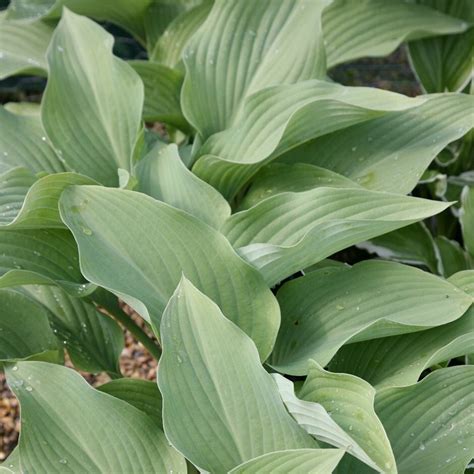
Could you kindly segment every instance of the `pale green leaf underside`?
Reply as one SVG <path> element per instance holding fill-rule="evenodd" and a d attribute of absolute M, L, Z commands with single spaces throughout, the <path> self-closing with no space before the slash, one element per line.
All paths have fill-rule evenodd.
<path fill-rule="evenodd" d="M 470 263 L 468 255 L 461 246 L 458 241 L 449 239 L 442 235 L 438 235 L 435 239 L 435 243 L 437 248 L 439 259 L 443 272 L 443 276 L 448 277 L 460 271 L 466 270 L 470 268 Z"/>
<path fill-rule="evenodd" d="M 342 0 L 335 0 L 323 13 L 323 28 L 329 67 L 363 57 L 385 56 L 391 53 L 403 42 L 407 40 L 439 35 L 464 32 L 468 26 L 464 21 L 445 15 L 434 9 L 400 0 L 366 0 L 362 1 Z"/>
<path fill-rule="evenodd" d="M 158 426 L 162 429 L 162 403 L 161 394 L 155 382 L 140 379 L 124 378 L 113 380 L 98 387 L 98 390 L 125 401 L 148 415 L 154 422 Z"/>
<path fill-rule="evenodd" d="M 138 180 L 138 190 L 166 203 L 183 210 L 196 217 L 214 228 L 218 229 L 231 213 L 230 207 L 226 200 L 213 188 L 205 182 L 201 180 L 186 168 L 179 155 L 177 146 L 173 144 L 163 147 L 155 147 L 137 164 L 136 173 Z"/>
<path fill-rule="evenodd" d="M 294 149 L 278 159 L 289 163 L 304 162 L 327 168 L 344 175 L 370 189 L 406 194 L 412 190 L 429 164 L 447 144 L 463 136 L 473 127 L 472 110 L 474 106 L 474 97 L 466 94 L 437 94 L 426 97 L 423 104 L 405 111 L 395 112 L 323 136 Z"/>
<path fill-rule="evenodd" d="M 48 315 L 47 310 L 27 296 L 17 291 L 9 289 L 0 289 L 0 361 L 9 361 L 25 359 L 31 356 L 58 349 L 58 342 L 49 324 Z"/>
<path fill-rule="evenodd" d="M 279 374 L 272 374 L 275 381 L 282 399 L 287 409 L 291 415 L 302 428 L 317 439 L 336 447 L 342 448 L 374 469 L 381 472 L 377 465 L 351 435 L 352 434 L 347 432 L 335 421 L 321 404 L 300 399 L 295 395 L 293 383 Z"/>
<path fill-rule="evenodd" d="M 21 74 L 31 74 L 46 75 L 47 66 L 46 61 L 45 54 L 53 32 L 54 28 L 42 21 L 27 23 L 11 21 L 0 17 L 0 80 L 4 79 L 12 75 Z"/>
<path fill-rule="evenodd" d="M 391 441 L 400 474 L 411 474 L 415 472 L 432 472 L 461 473 L 474 455 L 474 393 L 472 389 L 474 382 L 474 365 L 437 370 L 417 384 L 401 388 L 387 388 L 377 393 L 375 407 Z"/>
<path fill-rule="evenodd" d="M 99 313 L 92 304 L 82 299 L 69 296 L 65 291 L 53 286 L 28 286 L 24 289 L 36 300 L 49 309 L 51 325 L 62 346 L 66 349 L 74 366 L 78 369 L 90 372 L 97 372 L 106 371 L 113 374 L 120 374 L 119 360 L 124 344 L 123 332 L 119 325 L 109 317 Z"/>
<path fill-rule="evenodd" d="M 303 277 L 285 284 L 277 294 L 282 312 L 282 323 L 271 361 L 272 366 L 286 373 L 302 375 L 307 372 L 307 359 L 314 359 L 322 366 L 326 365 L 344 344 L 427 329 L 454 321 L 462 316 L 472 303 L 472 298 L 452 284 L 421 270 L 396 263 L 372 260 L 359 263 L 350 268 L 341 268 L 328 274 L 323 270 L 315 271 Z"/>
<path fill-rule="evenodd" d="M 228 242 L 221 234 L 189 214 L 137 192 L 90 186 L 66 188 L 60 202 L 62 218 L 74 234 L 80 250 L 82 272 L 88 280 L 106 288 L 125 299 L 146 319 L 150 320 L 158 327 L 161 315 L 183 272 L 201 290 L 216 302 L 227 316 L 253 338 L 264 360 L 273 346 L 279 324 L 279 310 L 275 299 L 256 270 L 239 258 Z"/>
<path fill-rule="evenodd" d="M 163 433 L 147 415 L 123 401 L 93 389 L 81 376 L 72 370 L 56 365 L 39 362 L 21 362 L 7 369 L 7 380 L 21 404 L 22 431 L 19 447 L 21 454 L 21 466 L 24 471 L 36 471 L 62 474 L 66 472 L 102 473 L 106 472 L 129 473 L 185 471 L 185 460 L 170 447 Z"/>
<path fill-rule="evenodd" d="M 339 449 L 293 449 L 273 452 L 258 457 L 242 464 L 231 470 L 229 474 L 257 474 L 265 472 L 283 474 L 297 474 L 301 473 L 312 474 L 327 474 L 332 472 L 335 468 L 344 454 L 344 451 Z"/>
<path fill-rule="evenodd" d="M 396 473 L 397 469 L 391 446 L 384 429 L 374 410 L 375 389 L 363 380 L 348 374 L 337 374 L 326 371 L 314 361 L 310 361 L 308 375 L 303 386 L 298 393 L 298 397 L 304 400 L 321 404 L 325 410 L 329 413 L 334 421 L 350 435 L 376 464 L 381 472 Z M 348 472 L 346 473 L 357 472 L 357 462 L 353 457 L 346 456 L 337 470 L 339 473 Z"/>
<path fill-rule="evenodd" d="M 27 168 L 34 173 L 42 172 L 55 173 L 66 171 L 65 165 L 59 156 L 53 150 L 48 141 L 40 119 L 39 115 L 27 115 L 14 113 L 0 106 L 0 125 L 2 132 L 0 135 L 0 170 L 19 167 L 23 167 Z"/>
<path fill-rule="evenodd" d="M 348 373 L 356 375 L 366 380 L 378 389 L 393 386 L 403 386 L 415 383 L 424 370 L 430 367 L 456 357 L 462 356 L 471 351 L 474 346 L 474 309 L 470 308 L 462 317 L 455 321 L 429 330 L 349 344 L 341 348 L 329 365 L 331 371 Z"/>
<path fill-rule="evenodd" d="M 231 199 L 262 165 L 311 140 L 394 111 L 401 111 L 418 106 L 424 102 L 424 98 L 411 98 L 398 94 L 373 88 L 359 87 L 347 87 L 334 83 L 318 80 L 310 80 L 291 84 L 286 84 L 268 88 L 258 92 L 248 98 L 243 109 L 235 118 L 233 126 L 211 136 L 198 151 L 198 160 L 194 168 L 195 172 L 220 190 Z"/>
<path fill-rule="evenodd" d="M 285 449 L 308 448 L 317 447 L 316 443 L 291 419 L 279 397 L 277 389 L 270 376 L 261 365 L 256 347 L 250 338 L 223 315 L 217 305 L 199 291 L 184 277 L 167 305 L 161 324 L 163 350 L 158 377 L 158 382 L 163 398 L 163 424 L 166 435 L 170 442 L 194 464 L 200 468 L 210 472 L 227 472 L 238 465 L 263 454 Z"/>
<path fill-rule="evenodd" d="M 130 66 L 112 54 L 113 37 L 93 21 L 65 10 L 61 20 L 55 31 L 47 54 L 49 69 L 49 77 L 42 104 L 42 121 L 48 136 L 57 152 L 65 161 L 69 169 L 93 178 L 105 185 L 114 185 L 118 183 L 117 168 L 131 169 L 132 152 L 141 128 L 141 117 L 143 101 L 143 85 L 139 77 Z"/>
<path fill-rule="evenodd" d="M 321 26 L 321 14 L 328 1 L 324 0 L 302 0 L 298 2 L 276 2 L 269 0 L 261 0 L 256 3 L 251 0 L 217 0 L 206 20 L 190 41 L 185 49 L 184 58 L 187 73 L 183 87 L 182 102 L 184 114 L 203 139 L 230 126 L 248 96 L 266 87 L 282 83 L 292 83 L 303 80 L 324 77 L 326 71 Z"/>
<path fill-rule="evenodd" d="M 309 191 L 298 193 L 283 193 L 266 199 L 250 209 L 233 215 L 223 225 L 222 230 L 234 247 L 239 249 L 239 253 L 263 274 L 268 284 L 272 285 L 298 271 L 313 264 L 346 247 L 410 224 L 444 210 L 448 206 L 443 203 L 354 188 L 347 189 L 339 188 L 320 187 Z"/>
<path fill-rule="evenodd" d="M 65 227 L 59 215 L 58 200 L 63 190 L 70 185 L 85 185 L 97 184 L 94 180 L 74 173 L 59 173 L 46 176 L 37 180 L 26 168 L 16 168 L 0 176 L 0 225 L 13 229 L 34 229 L 61 228 Z"/>

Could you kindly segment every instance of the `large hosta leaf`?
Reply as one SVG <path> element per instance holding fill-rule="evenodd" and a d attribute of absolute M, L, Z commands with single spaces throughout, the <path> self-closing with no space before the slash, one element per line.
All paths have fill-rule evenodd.
<path fill-rule="evenodd" d="M 123 332 L 116 322 L 104 315 L 100 314 L 92 304 L 81 299 L 69 296 L 65 291 L 53 286 L 30 286 L 25 289 L 33 298 L 48 308 L 51 325 L 56 335 L 68 353 L 75 367 L 81 370 L 92 372 L 106 371 L 115 375 L 120 373 L 119 360 L 124 344 Z"/>
<path fill-rule="evenodd" d="M 361 57 L 374 56 L 386 56 L 396 49 L 403 41 L 437 35 L 464 32 L 468 26 L 464 21 L 448 16 L 428 7 L 399 0 L 365 0 L 361 1 L 343 0 L 335 0 L 325 11 L 323 15 L 323 28 L 329 67 Z"/>
<path fill-rule="evenodd" d="M 195 285 L 216 302 L 227 316 L 253 338 L 263 358 L 271 351 L 279 324 L 279 310 L 275 299 L 256 270 L 240 259 L 223 236 L 212 228 L 185 212 L 153 199 L 141 193 L 90 186 L 79 186 L 66 189 L 61 200 L 61 214 L 65 222 L 72 231 L 80 248 L 82 273 L 91 281 L 112 291 L 130 303 L 144 318 L 159 322 L 161 315 L 183 272 Z"/>
<path fill-rule="evenodd" d="M 57 155 L 49 144 L 38 114 L 21 114 L 8 110 L 4 107 L 0 107 L 0 125 L 2 132 L 0 135 L 0 170 L 18 167 L 25 167 L 29 169 L 34 173 L 41 172 L 54 173 L 61 172 L 66 170 L 65 166 L 61 157 Z"/>
<path fill-rule="evenodd" d="M 138 190 L 173 206 L 184 210 L 200 219 L 213 227 L 218 228 L 230 216 L 231 210 L 226 200 L 212 187 L 198 178 L 186 168 L 179 155 L 176 145 L 172 144 L 165 147 L 155 147 L 137 164 L 136 172 L 138 180 Z"/>
<path fill-rule="evenodd" d="M 7 369 L 7 382 L 19 400 L 21 406 L 22 428 L 19 446 L 21 454 L 21 466 L 24 471 L 56 473 L 72 472 L 107 473 L 180 472 L 185 472 L 185 460 L 170 447 L 161 429 L 144 413 L 125 402 L 93 389 L 79 374 L 67 368 L 40 362 L 20 362 Z"/>
<path fill-rule="evenodd" d="M 221 229 L 240 254 L 260 270 L 269 284 L 273 284 L 294 273 L 317 262 L 346 247 L 412 223 L 439 212 L 446 208 L 447 204 L 354 188 L 348 189 L 323 187 L 300 193 L 284 193 L 268 198 L 250 209 L 233 215 L 227 221 Z"/>
<path fill-rule="evenodd" d="M 380 472 L 397 472 L 394 456 L 391 447 L 384 429 L 374 410 L 375 390 L 368 383 L 352 375 L 331 373 L 324 370 L 314 361 L 310 361 L 308 375 L 303 386 L 297 395 L 304 400 L 321 404 L 331 415 L 332 419 L 350 435 L 376 464 Z M 346 456 L 337 472 L 355 472 L 358 468 L 354 465 L 355 459 Z"/>
<path fill-rule="evenodd" d="M 33 355 L 41 354 L 50 351 L 54 351 L 58 349 L 58 342 L 49 324 L 48 313 L 46 309 L 36 302 L 27 296 L 17 291 L 9 289 L 2 289 L 0 292 L 0 361 L 16 360 L 28 358 Z"/>
<path fill-rule="evenodd" d="M 346 87 L 333 83 L 317 80 L 310 80 L 292 84 L 286 84 L 265 89 L 249 97 L 240 113 L 236 114 L 233 125 L 224 131 L 211 136 L 198 151 L 199 159 L 194 168 L 195 172 L 220 190 L 228 197 L 232 198 L 252 175 L 265 163 L 304 143 L 316 138 L 384 114 L 391 111 L 398 111 L 412 108 L 423 103 L 424 99 L 410 98 L 398 94 L 372 88 L 356 87 Z"/>
<path fill-rule="evenodd" d="M 58 201 L 63 190 L 70 185 L 98 184 L 93 180 L 75 173 L 59 173 L 46 176 L 37 180 L 31 172 L 24 168 L 15 168 L 0 176 L 0 224 L 9 228 L 21 229 L 50 228 L 65 228 L 59 216 Z"/>
<path fill-rule="evenodd" d="M 277 389 L 270 376 L 260 364 L 258 353 L 251 339 L 223 315 L 218 306 L 183 278 L 169 302 L 161 323 L 163 350 L 158 376 L 158 382 L 163 398 L 163 424 L 166 435 L 170 442 L 192 462 L 201 469 L 212 472 L 226 472 L 240 464 L 261 455 L 279 450 L 317 447 L 316 443 L 291 419 L 279 397 Z"/>
<path fill-rule="evenodd" d="M 257 3 L 251 0 L 217 0 L 205 22 L 191 39 L 183 54 L 187 72 L 183 88 L 183 110 L 186 117 L 204 139 L 230 126 L 247 97 L 265 87 L 282 83 L 292 83 L 307 79 L 325 77 L 326 68 L 321 26 L 321 15 L 324 8 L 329 2 L 325 0 L 302 0 L 298 2 L 275 2 L 271 0 L 262 0 Z"/>
<path fill-rule="evenodd" d="M 293 383 L 289 380 L 278 374 L 272 375 L 279 389 L 280 395 L 288 410 L 295 420 L 309 433 L 318 439 L 331 445 L 342 448 L 374 469 L 380 471 L 377 465 L 352 436 L 339 426 L 321 404 L 305 400 L 301 400 L 295 395 Z"/>
<path fill-rule="evenodd" d="M 12 21 L 0 17 L 0 80 L 12 75 L 21 73 L 45 75 L 47 67 L 45 55 L 54 27 L 42 21 L 27 23 Z"/>
<path fill-rule="evenodd" d="M 278 451 L 260 456 L 242 464 L 231 470 L 229 474 L 258 474 L 264 472 L 268 472 L 282 474 L 297 474 L 303 472 L 309 474 L 326 474 L 332 472 L 336 467 L 345 452 L 339 449 L 294 449 L 290 450 Z"/>
<path fill-rule="evenodd" d="M 160 121 L 186 131 L 189 131 L 189 126 L 182 114 L 180 103 L 180 95 L 183 78 L 183 73 L 159 64 L 148 61 L 137 60 L 128 62 L 138 74 L 144 83 L 145 98 L 143 110 L 143 119 L 148 122 Z"/>
<path fill-rule="evenodd" d="M 124 28 L 135 35 L 138 39 L 144 42 L 145 38 L 145 17 L 152 0 L 135 0 L 131 2 L 127 0 L 103 0 L 99 2 L 91 0 L 12 0 L 8 10 L 8 18 L 25 20 L 44 17 L 48 19 L 57 18 L 61 16 L 62 7 L 65 6 L 75 12 L 82 15 L 89 16 L 100 21 L 110 21 Z"/>
<path fill-rule="evenodd" d="M 279 159 L 288 162 L 305 162 L 333 170 L 350 178 L 368 188 L 406 194 L 412 190 L 429 164 L 447 144 L 463 136 L 473 127 L 472 112 L 474 105 L 474 96 L 463 94 L 436 94 L 427 97 L 426 103 L 405 111 L 394 112 L 378 118 L 323 136 L 294 149 Z"/>
<path fill-rule="evenodd" d="M 428 268 L 432 273 L 437 273 L 442 270 L 437 252 L 437 247 L 434 239 L 424 223 L 420 222 L 374 238 L 362 243 L 358 244 L 359 247 L 377 255 L 382 258 L 408 264 L 424 266 Z"/>
<path fill-rule="evenodd" d="M 465 248 L 469 252 L 474 260 L 474 187 L 470 188 L 466 186 L 462 192 L 461 198 L 462 206 L 460 212 L 460 220 Z"/>
<path fill-rule="evenodd" d="M 419 383 L 404 388 L 387 388 L 377 393 L 375 407 L 391 441 L 400 474 L 411 474 L 415 472 L 432 472 L 461 473 L 474 455 L 474 393 L 472 389 L 474 382 L 474 365 L 437 370 Z"/>
<path fill-rule="evenodd" d="M 414 332 L 448 323 L 461 317 L 472 303 L 472 298 L 450 283 L 423 271 L 396 263 L 380 261 L 366 261 L 355 265 L 351 268 L 343 267 L 328 273 L 321 270 L 312 272 L 303 277 L 285 284 L 277 294 L 282 311 L 282 324 L 271 361 L 272 366 L 283 372 L 293 374 L 305 374 L 307 370 L 307 361 L 310 357 L 323 366 L 329 362 L 341 346 L 349 342 L 368 340 L 385 336 Z"/>
<path fill-rule="evenodd" d="M 474 52 L 474 29 L 472 25 L 474 18 L 474 11 L 470 0 L 417 0 L 418 3 L 427 5 L 466 22 L 471 22 L 470 27 L 465 33 L 424 39 L 410 42 L 409 49 L 411 64 L 423 88 L 428 92 L 460 91 L 472 77 L 473 70 L 472 59 Z"/>
<path fill-rule="evenodd" d="M 311 165 L 300 163 L 290 165 L 282 163 L 272 163 L 265 167 L 256 175 L 242 200 L 239 204 L 239 210 L 245 210 L 257 204 L 261 201 L 271 196 L 285 192 L 303 192 L 318 187 L 324 187 L 361 188 L 358 184 L 341 175 L 326 169 Z"/>
<path fill-rule="evenodd" d="M 141 116 L 143 100 L 143 85 L 139 77 L 130 66 L 112 54 L 113 37 L 94 22 L 65 10 L 51 42 L 48 52 L 49 77 L 42 104 L 42 120 L 49 138 L 70 169 L 91 177 L 106 185 L 114 185 L 118 183 L 117 168 L 130 170 L 133 149 L 141 126 Z"/>
<path fill-rule="evenodd" d="M 157 425 L 162 429 L 162 403 L 161 394 L 155 382 L 138 379 L 126 378 L 121 378 L 109 382 L 98 387 L 98 390 L 125 401 L 142 411 L 152 418 Z"/>
<path fill-rule="evenodd" d="M 90 290 L 90 285 L 87 285 L 79 269 L 79 261 L 77 247 L 72 236 L 68 231 L 59 229 L 48 230 L 36 229 L 27 230 L 5 229 L 0 229 L 0 287 L 15 286 L 34 284 L 57 284 L 74 293 L 83 294 Z"/>
<path fill-rule="evenodd" d="M 455 357 L 461 356 L 471 351 L 474 346 L 474 308 L 470 308 L 459 320 L 429 330 L 349 344 L 342 347 L 330 363 L 329 368 L 333 371 L 354 374 L 368 381 L 378 389 L 390 386 L 401 386 L 416 383 L 419 377 L 425 369 Z"/>

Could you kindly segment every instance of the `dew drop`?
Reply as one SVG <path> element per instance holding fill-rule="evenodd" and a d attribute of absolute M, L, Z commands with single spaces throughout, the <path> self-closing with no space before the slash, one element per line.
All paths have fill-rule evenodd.
<path fill-rule="evenodd" d="M 90 236 L 91 236 L 93 232 L 92 231 L 92 230 L 86 227 L 82 227 L 82 231 L 85 235 Z"/>
<path fill-rule="evenodd" d="M 342 310 L 346 307 L 344 305 L 338 304 L 337 306 L 336 304 L 336 309 L 338 310 Z"/>
<path fill-rule="evenodd" d="M 419 446 L 419 449 L 423 451 L 427 448 L 426 447 L 424 443 L 422 441 Z"/>
<path fill-rule="evenodd" d="M 58 51 L 62 53 L 63 51 L 64 53 L 64 49 L 63 47 L 58 45 L 57 48 Z"/>
<path fill-rule="evenodd" d="M 357 149 L 357 148 L 355 145 L 354 148 L 353 146 L 351 150 L 353 151 L 351 152 L 355 152 Z"/>
<path fill-rule="evenodd" d="M 25 389 L 26 391 L 31 392 L 33 391 L 33 388 L 30 386 L 26 386 Z"/>
<path fill-rule="evenodd" d="M 67 464 L 68 461 L 65 459 L 60 459 L 59 462 L 61 464 Z"/>
<path fill-rule="evenodd" d="M 12 371 L 17 371 L 18 370 L 18 366 L 13 366 Z"/>

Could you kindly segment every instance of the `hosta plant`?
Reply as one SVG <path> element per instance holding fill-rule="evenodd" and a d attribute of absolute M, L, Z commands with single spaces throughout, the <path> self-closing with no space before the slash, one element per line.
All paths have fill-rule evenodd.
<path fill-rule="evenodd" d="M 23 74 L 47 77 L 41 103 L 11 102 L 0 108 L 0 359 L 8 384 L 22 407 L 19 444 L 0 469 L 7 473 L 261 473 L 462 473 L 474 455 L 474 308 L 474 175 L 472 68 L 473 12 L 471 0 L 332 0 L 103 0 L 13 0 L 0 19 L 0 77 Z M 358 58 L 388 54 L 407 41 L 411 64 L 426 94 L 413 97 L 375 88 L 343 86 L 330 80 L 331 67 Z M 124 344 L 122 325 L 158 360 L 157 382 L 122 377 L 119 358 Z M 114 39 L 102 22 L 124 28 L 143 48 L 147 59 L 126 61 L 113 54 Z M 111 381 L 93 389 L 76 370 L 109 375 Z M 140 327 L 122 310 L 125 303 L 144 320 Z"/>

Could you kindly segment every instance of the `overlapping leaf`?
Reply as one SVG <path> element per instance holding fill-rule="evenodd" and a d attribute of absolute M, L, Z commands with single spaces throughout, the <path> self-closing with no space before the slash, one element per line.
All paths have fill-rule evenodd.
<path fill-rule="evenodd" d="M 38 470 L 49 473 L 80 472 L 96 473 L 113 472 L 141 473 L 146 472 L 184 472 L 185 460 L 170 447 L 161 429 L 144 413 L 125 402 L 94 389 L 78 374 L 70 369 L 41 362 L 21 362 L 7 369 L 7 382 L 21 403 L 22 431 L 19 447 L 21 454 L 21 467 L 25 472 Z"/>
<path fill-rule="evenodd" d="M 400 474 L 419 472 L 464 472 L 465 467 L 474 455 L 474 394 L 472 387 L 474 380 L 474 366 L 463 366 L 437 370 L 417 384 L 400 388 L 387 388 L 377 393 L 375 408 L 384 426 L 393 448 Z"/>
<path fill-rule="evenodd" d="M 298 2 L 274 2 L 270 0 L 262 0 L 257 3 L 250 0 L 217 0 L 206 20 L 189 42 L 183 55 L 187 73 L 183 87 L 182 102 L 184 114 L 191 124 L 196 128 L 202 139 L 231 126 L 246 98 L 255 92 L 266 87 L 282 83 L 290 83 L 313 78 L 324 78 L 326 71 L 324 48 L 322 40 L 321 21 L 322 10 L 329 2 L 325 0 L 302 0 Z"/>
<path fill-rule="evenodd" d="M 423 271 L 396 263 L 380 261 L 366 261 L 349 268 L 342 267 L 331 272 L 315 271 L 303 277 L 285 284 L 277 294 L 282 312 L 282 324 L 271 360 L 272 366 L 285 373 L 296 374 L 305 374 L 307 370 L 307 360 L 311 358 L 323 366 L 327 364 L 340 348 L 346 343 L 373 339 L 385 336 L 408 333 L 427 329 L 454 321 L 461 317 L 472 304 L 472 297 L 450 283 Z"/>
<path fill-rule="evenodd" d="M 273 345 L 279 325 L 279 310 L 275 299 L 256 270 L 240 259 L 223 236 L 207 225 L 185 212 L 153 199 L 141 193 L 90 186 L 79 186 L 66 189 L 61 200 L 61 214 L 64 221 L 74 234 L 80 250 L 82 272 L 89 280 L 114 292 L 130 304 L 145 318 L 157 323 L 183 272 L 195 285 L 216 302 L 227 316 L 253 338 L 263 359 L 267 357 Z"/>
<path fill-rule="evenodd" d="M 281 450 L 317 447 L 316 443 L 291 419 L 279 397 L 277 389 L 270 376 L 260 364 L 258 353 L 252 340 L 222 314 L 218 306 L 183 278 L 169 302 L 161 323 L 163 350 L 158 377 L 158 382 L 163 398 L 163 424 L 166 435 L 170 442 L 194 464 L 201 469 L 212 472 L 227 472 L 238 465 L 261 455 Z"/>
<path fill-rule="evenodd" d="M 298 147 L 279 158 L 287 162 L 304 162 L 327 168 L 344 175 L 370 189 L 401 193 L 405 194 L 412 191 L 421 176 L 430 163 L 447 144 L 463 136 L 473 128 L 472 111 L 474 104 L 474 97 L 466 94 L 436 94 L 427 97 L 426 101 L 421 105 L 405 111 L 395 112 L 324 136 Z"/>
<path fill-rule="evenodd" d="M 460 213 L 460 221 L 463 235 L 464 245 L 466 249 L 474 260 L 474 187 L 469 188 L 467 186 L 463 188 L 461 199 L 462 205 Z"/>
<path fill-rule="evenodd" d="M 89 176 L 106 185 L 114 185 L 118 183 L 117 168 L 130 170 L 133 150 L 141 127 L 141 116 L 143 100 L 143 85 L 139 77 L 130 66 L 112 54 L 113 37 L 92 21 L 65 10 L 53 36 L 48 52 L 49 77 L 42 104 L 42 120 L 47 134 L 58 154 L 62 156 L 69 169 Z"/>
<path fill-rule="evenodd" d="M 447 204 L 354 188 L 347 189 L 322 187 L 299 193 L 285 193 L 268 198 L 250 209 L 233 215 L 225 223 L 222 230 L 234 247 L 238 248 L 241 255 L 259 269 L 268 283 L 272 285 L 290 275 L 323 259 L 336 252 L 354 244 L 412 223 L 442 211 Z"/>
<path fill-rule="evenodd" d="M 138 190 L 173 206 L 184 210 L 210 225 L 218 229 L 225 220 L 230 216 L 231 210 L 226 200 L 212 187 L 198 178 L 186 168 L 179 155 L 176 145 L 172 144 L 165 147 L 155 147 L 137 164 L 136 171 L 138 182 Z"/>

